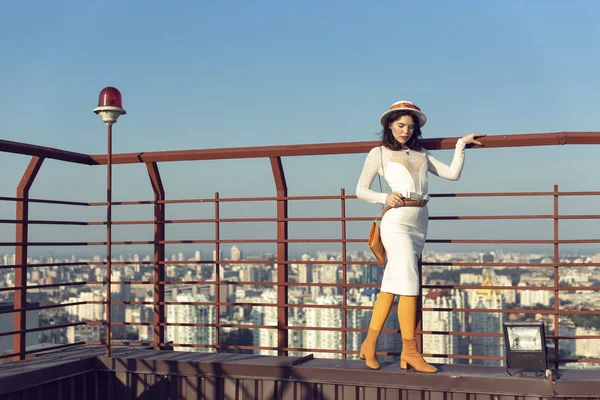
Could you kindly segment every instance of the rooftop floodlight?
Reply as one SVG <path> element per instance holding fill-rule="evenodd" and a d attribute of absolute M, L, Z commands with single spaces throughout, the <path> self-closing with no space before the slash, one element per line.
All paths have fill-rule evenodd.
<path fill-rule="evenodd" d="M 510 370 L 517 370 L 517 372 L 523 372 L 528 371 L 545 373 L 548 369 L 547 362 L 547 349 L 545 337 L 544 325 L 542 321 L 537 321 L 533 322 L 505 322 L 503 327 L 506 356 L 506 365 L 507 371 L 510 375 L 514 375 Z"/>
<path fill-rule="evenodd" d="M 109 125 L 116 123 L 119 116 L 126 114 L 126 110 L 122 108 L 122 97 L 120 91 L 113 87 L 105 87 L 100 93 L 98 101 L 98 107 L 93 110 L 95 113 L 100 115 L 105 123 Z"/>

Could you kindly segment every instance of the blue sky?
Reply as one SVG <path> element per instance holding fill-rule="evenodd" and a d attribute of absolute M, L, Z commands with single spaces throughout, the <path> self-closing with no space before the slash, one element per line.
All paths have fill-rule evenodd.
<path fill-rule="evenodd" d="M 106 132 L 99 118 L 92 113 L 100 89 L 110 85 L 120 88 L 128 114 L 115 125 L 114 153 L 127 152 L 374 140 L 379 116 L 392 102 L 406 98 L 420 105 L 429 118 L 424 137 L 460 136 L 475 131 L 497 134 L 567 131 L 599 131 L 597 118 L 600 101 L 600 51 L 600 1 L 470 1 L 386 2 L 296 1 L 216 2 L 194 1 L 165 2 L 141 1 L 110 3 L 70 1 L 45 2 L 39 1 L 6 2 L 0 15 L 0 108 L 3 122 L 0 138 L 88 153 L 105 153 Z M 597 190 L 597 147 L 566 146 L 541 148 L 469 150 L 462 179 L 454 183 L 432 178 L 431 192 L 550 190 L 555 183 L 565 190 Z M 274 191 L 268 160 L 161 164 L 168 198 L 211 197 L 216 190 L 227 196 L 268 195 Z M 342 186 L 352 193 L 365 156 L 351 156 L 283 159 L 291 194 L 337 194 Z M 30 193 L 35 197 L 90 201 L 103 201 L 105 172 L 100 168 L 49 162 L 45 164 Z M 533 212 L 550 213 L 551 199 L 541 205 L 535 201 L 513 208 L 489 201 L 431 204 L 432 214 L 479 214 Z M 151 194 L 144 167 L 136 165 L 115 168 L 115 200 L 148 199 Z M 512 226 L 469 228 L 453 223 L 431 224 L 430 238 L 454 235 L 493 237 L 522 231 Z M 28 158 L 0 153 L 0 169 L 0 196 L 12 196 Z M 51 211 L 75 219 L 102 219 L 102 213 L 36 206 L 31 213 L 43 218 Z M 565 212 L 594 212 L 598 201 L 582 200 L 565 201 Z M 336 212 L 334 208 L 297 206 L 298 216 Z M 573 226 L 571 234 L 589 237 L 598 231 L 598 224 Z M 151 209 L 130 207 L 122 216 L 148 218 Z M 171 207 L 174 216 L 193 218 L 200 210 Z M 2 203 L 0 217 L 14 215 L 12 203 Z M 13 226 L 2 225 L 0 239 L 11 240 Z M 374 206 L 355 205 L 362 215 L 375 214 Z M 37 227 L 31 234 L 45 239 L 53 231 Z M 547 228 L 533 228 L 531 235 L 552 236 Z M 181 237 L 198 236 L 198 232 L 180 227 Z M 255 213 L 271 215 L 274 207 L 266 206 Z M 298 235 L 308 235 L 312 228 L 297 227 Z M 439 152 L 439 158 L 449 162 L 451 152 Z M 103 237 L 100 229 L 89 240 Z"/>

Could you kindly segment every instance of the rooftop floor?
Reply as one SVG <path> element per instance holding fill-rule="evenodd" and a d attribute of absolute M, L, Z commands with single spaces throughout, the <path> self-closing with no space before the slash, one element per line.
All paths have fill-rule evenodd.
<path fill-rule="evenodd" d="M 149 348 L 115 347 L 111 358 L 104 357 L 104 346 L 81 345 L 75 347 L 40 353 L 31 359 L 0 365 L 0 399 L 24 399 L 31 395 L 41 398 L 71 399 L 92 398 L 152 398 L 249 399 L 456 399 L 464 399 L 483 396 L 487 399 L 516 398 L 600 398 L 600 370 L 559 370 L 555 383 L 533 376 L 509 376 L 504 368 L 467 365 L 437 365 L 441 371 L 434 375 L 401 370 L 396 362 L 383 362 L 381 371 L 368 370 L 362 361 L 348 360 L 316 359 L 312 357 L 282 357 L 221 353 L 158 351 Z"/>

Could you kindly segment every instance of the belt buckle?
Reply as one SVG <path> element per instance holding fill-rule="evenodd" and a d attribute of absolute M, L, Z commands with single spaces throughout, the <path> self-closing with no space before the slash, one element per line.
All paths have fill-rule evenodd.
<path fill-rule="evenodd" d="M 413 200 L 422 200 L 422 195 L 418 194 L 420 193 L 413 192 L 409 192 L 409 196 L 408 197 Z"/>

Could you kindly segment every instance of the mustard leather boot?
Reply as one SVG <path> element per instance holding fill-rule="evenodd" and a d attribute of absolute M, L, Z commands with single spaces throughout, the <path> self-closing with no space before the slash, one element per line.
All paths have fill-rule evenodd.
<path fill-rule="evenodd" d="M 366 364 L 370 369 L 374 369 L 376 370 L 380 368 L 379 364 L 376 357 L 376 346 L 378 337 L 380 332 L 373 329 L 369 329 L 368 333 L 366 338 L 361 345 L 359 357 L 364 360 L 366 360 Z"/>
<path fill-rule="evenodd" d="M 437 372 L 437 368 L 434 366 L 426 362 L 418 351 L 417 348 L 415 339 L 402 339 L 403 345 L 400 362 L 400 369 L 408 369 L 408 366 L 410 366 L 418 372 L 433 373 Z"/>

